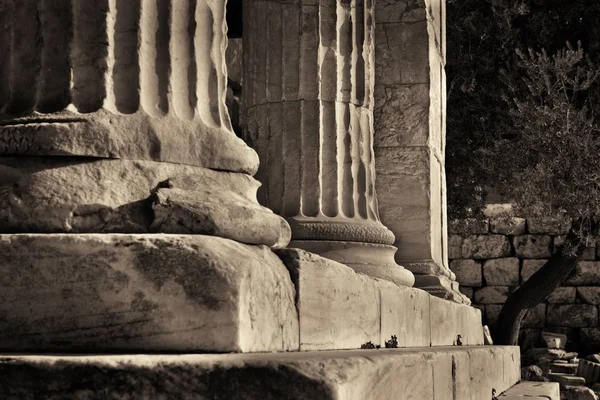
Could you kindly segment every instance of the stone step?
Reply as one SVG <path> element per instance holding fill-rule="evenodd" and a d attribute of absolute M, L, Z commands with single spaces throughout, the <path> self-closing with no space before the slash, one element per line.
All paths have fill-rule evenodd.
<path fill-rule="evenodd" d="M 575 374 L 577 371 L 579 363 L 564 363 L 554 362 L 549 364 L 548 365 L 548 369 L 552 372 L 556 373 Z"/>
<path fill-rule="evenodd" d="M 550 373 L 546 376 L 553 382 L 557 382 L 562 386 L 560 387 L 567 386 L 585 386 L 586 382 L 583 377 L 575 376 L 574 374 L 554 373 Z"/>
<path fill-rule="evenodd" d="M 405 399 L 434 400 L 474 400 L 491 399 L 493 390 L 500 394 L 518 382 L 520 375 L 519 348 L 510 346 L 453 346 L 449 347 L 336 351 L 280 353 L 177 355 L 112 355 L 98 356 L 6 355 L 0 357 L 0 398 L 36 399 L 81 398 L 133 398 L 152 399 L 156 398 L 267 399 L 401 400 Z"/>
<path fill-rule="evenodd" d="M 269 247 L 243 244 L 220 237 L 200 235 L 126 234 L 4 234 L 0 239 L 0 351 L 37 353 L 54 352 L 137 353 L 148 351 L 186 353 L 209 352 L 253 352 L 356 349 L 369 342 L 382 347 L 394 337 L 399 347 L 412 347 L 484 344 L 480 310 L 435 297 L 422 290 L 398 285 L 357 273 L 347 266 L 297 249 L 279 250 L 276 255 Z"/>
<path fill-rule="evenodd" d="M 521 382 L 508 390 L 498 397 L 498 400 L 560 400 L 560 388 L 558 383 L 554 382 Z"/>

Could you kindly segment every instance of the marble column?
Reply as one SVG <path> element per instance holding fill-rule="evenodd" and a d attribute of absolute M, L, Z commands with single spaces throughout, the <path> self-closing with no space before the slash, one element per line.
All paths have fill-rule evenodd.
<path fill-rule="evenodd" d="M 445 0 L 384 0 L 377 2 L 375 38 L 377 50 L 375 60 L 374 118 L 375 134 L 374 144 L 381 219 L 395 234 L 397 247 L 396 260 L 415 274 L 415 286 L 424 288 L 433 294 L 459 302 L 470 302 L 458 290 L 458 284 L 448 266 L 445 170 L 444 171 L 446 90 L 445 71 Z"/>
<path fill-rule="evenodd" d="M 247 142 L 259 153 L 261 164 L 257 177 L 264 184 L 258 196 L 262 203 L 287 219 L 292 229 L 291 247 L 299 247 L 349 265 L 356 271 L 411 286 L 414 279 L 411 273 L 394 262 L 394 235 L 380 222 L 375 187 L 375 169 L 373 149 L 374 21 L 374 6 L 371 0 L 336 1 L 332 0 L 309 0 L 286 2 L 272 0 L 260 1 L 249 0 L 244 3 L 244 104 Z"/>
<path fill-rule="evenodd" d="M 224 54 L 227 42 L 223 1 L 189 0 L 21 0 L 0 2 L 0 54 L 6 55 L 0 66 L 0 155 L 68 156 L 164 161 L 228 171 L 254 173 L 258 167 L 258 155 L 233 134 L 225 103 L 227 81 Z"/>
<path fill-rule="evenodd" d="M 0 53 L 7 55 L 7 62 L 0 64 L 0 170 L 0 184 L 14 184 L 17 179 L 21 186 L 0 191 L 0 232 L 121 232 L 210 233 L 250 243 L 274 245 L 289 236 L 289 227 L 270 211 L 258 205 L 255 194 L 259 183 L 250 177 L 258 170 L 258 155 L 233 132 L 225 101 L 227 82 L 225 55 L 227 44 L 224 0 L 23 0 L 0 2 Z M 199 191 L 192 195 L 171 190 L 183 181 Z M 234 174 L 239 174 L 235 188 L 226 184 Z M 32 175 L 45 177 L 36 181 L 23 179 Z M 191 181 L 175 176 L 192 175 Z M 204 189 L 201 183 L 203 179 L 210 180 Z M 120 161 L 100 165 L 107 159 Z M 79 178 L 85 173 L 92 175 L 85 180 Z M 230 216 L 221 215 L 228 208 Z"/>
<path fill-rule="evenodd" d="M 0 155 L 0 351 L 87 352 L 264 352 L 297 350 L 299 341 L 293 283 L 284 264 L 269 248 L 286 246 L 291 236 L 288 222 L 259 204 L 255 195 L 260 184 L 252 176 L 258 168 L 258 154 L 233 133 L 225 102 L 227 80 L 225 0 L 0 0 Z"/>

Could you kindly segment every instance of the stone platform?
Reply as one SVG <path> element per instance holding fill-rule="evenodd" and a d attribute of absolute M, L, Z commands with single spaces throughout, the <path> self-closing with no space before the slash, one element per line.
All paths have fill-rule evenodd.
<path fill-rule="evenodd" d="M 198 355 L 44 356 L 5 356 L 0 359 L 0 398 L 46 399 L 82 398 L 91 399 L 110 398 L 151 399 L 157 398 L 220 399 L 310 399 L 363 400 L 367 399 L 472 400 L 490 399 L 493 388 L 499 394 L 514 385 L 520 377 L 519 347 L 479 346 L 475 347 L 455 346 L 432 349 L 394 349 L 257 354 Z"/>
<path fill-rule="evenodd" d="M 358 349 L 366 343 L 382 347 L 395 335 L 399 347 L 418 347 L 484 344 L 480 310 L 434 297 L 421 290 L 397 285 L 357 273 L 347 266 L 301 250 L 291 249 L 272 251 L 269 247 L 243 244 L 219 237 L 199 235 L 128 234 L 0 234 L 0 352 L 130 352 L 256 352 L 345 349 Z"/>

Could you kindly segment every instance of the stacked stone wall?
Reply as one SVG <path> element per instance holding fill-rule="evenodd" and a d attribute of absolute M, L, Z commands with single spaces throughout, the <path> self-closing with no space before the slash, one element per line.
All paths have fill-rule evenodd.
<path fill-rule="evenodd" d="M 570 227 L 570 221 L 564 218 L 536 218 L 497 216 L 482 220 L 468 219 L 450 221 L 449 226 L 449 252 L 450 266 L 461 286 L 460 291 L 472 300 L 474 306 L 482 310 L 483 323 L 493 327 L 507 296 L 530 278 L 536 271 L 540 269 L 563 240 Z M 520 343 L 522 350 L 543 345 L 541 337 L 542 329 L 568 334 L 569 348 L 581 352 L 600 352 L 600 328 L 599 317 L 600 295 L 600 247 L 588 247 L 578 262 L 575 272 L 542 303 L 527 315 L 521 326 Z"/>

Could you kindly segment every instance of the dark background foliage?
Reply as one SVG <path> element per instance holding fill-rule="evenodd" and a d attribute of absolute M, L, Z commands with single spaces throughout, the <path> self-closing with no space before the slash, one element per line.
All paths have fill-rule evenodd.
<path fill-rule="evenodd" d="M 447 170 L 449 216 L 461 218 L 484 203 L 486 187 L 493 186 L 504 191 L 520 185 L 518 173 L 506 173 L 518 158 L 526 155 L 513 153 L 522 149 L 531 153 L 535 148 L 535 140 L 546 139 L 552 141 L 564 134 L 559 126 L 556 131 L 534 132 L 525 118 L 545 113 L 559 115 L 571 106 L 578 110 L 587 107 L 578 123 L 594 122 L 596 113 L 600 105 L 600 84 L 595 80 L 590 88 L 571 98 L 575 102 L 567 107 L 554 101 L 532 104 L 521 113 L 512 99 L 517 98 L 520 105 L 527 104 L 530 93 L 525 86 L 526 69 L 532 64 L 517 55 L 517 49 L 527 55 L 530 48 L 535 52 L 545 51 L 550 57 L 545 62 L 550 65 L 554 55 L 565 49 L 566 43 L 570 42 L 576 49 L 578 41 L 588 61 L 572 64 L 569 71 L 550 71 L 550 75 L 560 78 L 560 74 L 574 74 L 576 68 L 592 72 L 600 62 L 600 2 L 588 0 L 447 0 L 447 67 L 448 89 L 446 166 Z M 584 165 L 576 166 L 564 163 L 582 150 L 582 141 L 576 139 L 563 145 L 548 147 L 546 156 L 563 163 L 560 180 L 569 182 L 571 177 L 584 174 L 578 194 L 590 197 L 584 190 L 588 184 L 595 184 L 594 175 L 588 173 L 592 165 L 586 170 Z M 519 143 L 523 129 L 530 129 L 528 142 Z M 568 190 L 561 191 L 559 187 L 551 193 L 560 199 Z M 584 141 L 597 134 L 593 128 L 584 134 Z M 537 167 L 524 163 L 518 167 L 524 169 Z M 589 148 L 588 162 L 597 149 Z M 539 70 L 546 68 L 533 62 L 533 68 Z M 540 165 L 543 174 L 547 169 L 561 170 Z M 540 189 L 535 195 L 545 197 L 545 193 Z M 490 157 L 490 149 L 496 151 L 495 157 Z M 503 148 L 497 145 L 503 141 L 507 144 Z M 545 133 L 547 138 L 535 138 Z M 547 185 L 547 190 L 558 185 Z M 522 144 L 533 146 L 526 149 Z"/>

